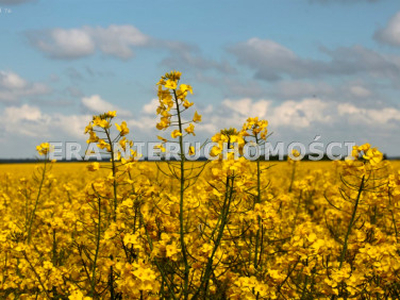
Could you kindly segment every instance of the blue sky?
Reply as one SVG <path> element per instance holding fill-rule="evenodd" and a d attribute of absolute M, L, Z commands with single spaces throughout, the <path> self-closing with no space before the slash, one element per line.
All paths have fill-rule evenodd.
<path fill-rule="evenodd" d="M 35 157 L 35 145 L 45 141 L 76 141 L 84 143 L 83 129 L 93 115 L 105 109 L 118 109 L 120 120 L 125 119 L 132 130 L 130 136 L 133 140 L 144 141 L 154 140 L 157 134 L 155 110 L 157 102 L 155 84 L 165 72 L 175 69 L 183 71 L 182 81 L 193 86 L 195 107 L 203 116 L 203 123 L 196 127 L 197 139 L 204 140 L 222 128 L 233 126 L 240 127 L 248 116 L 258 116 L 269 121 L 272 142 L 283 141 L 287 143 L 297 140 L 308 145 L 318 134 L 325 143 L 333 141 L 353 141 L 359 144 L 369 142 L 391 156 L 400 156 L 400 100 L 400 2 L 395 0 L 283 0 L 243 1 L 239 0 L 197 1 L 163 0 L 141 1 L 104 1 L 0 0 L 0 139 L 1 145 L 0 158 Z"/>

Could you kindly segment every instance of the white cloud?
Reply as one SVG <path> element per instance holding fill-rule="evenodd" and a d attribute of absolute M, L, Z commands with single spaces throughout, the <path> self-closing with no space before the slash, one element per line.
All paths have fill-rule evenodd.
<path fill-rule="evenodd" d="M 35 82 L 30 82 L 24 79 L 17 74 L 13 72 L 9 71 L 0 71 L 0 102 L 11 103 L 19 101 L 21 97 L 30 96 L 44 95 L 50 93 L 50 88 L 46 85 L 41 83 Z"/>
<path fill-rule="evenodd" d="M 283 126 L 287 126 L 292 127 L 296 130 L 307 127 L 317 123 L 325 123 L 332 122 L 332 118 L 329 114 L 328 110 L 329 106 L 328 104 L 319 99 L 305 99 L 299 102 L 291 101 L 286 101 L 281 104 L 277 106 L 267 115 L 267 119 L 269 119 L 271 124 L 276 127 Z"/>
<path fill-rule="evenodd" d="M 85 137 L 84 134 L 84 129 L 89 123 L 92 119 L 92 116 L 87 114 L 83 115 L 69 115 L 55 114 L 51 116 L 51 123 L 53 128 L 57 128 L 66 135 L 77 139 L 81 139 Z M 53 131 L 54 139 L 58 137 L 54 135 Z"/>
<path fill-rule="evenodd" d="M 386 26 L 386 27 L 380 29 L 375 32 L 374 37 L 377 40 L 382 43 L 388 44 L 394 46 L 400 46 L 400 11 L 399 11 L 391 18 Z"/>
<path fill-rule="evenodd" d="M 27 82 L 17 74 L 10 72 L 0 71 L 0 86 L 9 89 L 22 89 L 27 86 Z"/>
<path fill-rule="evenodd" d="M 27 33 L 27 37 L 32 45 L 52 58 L 65 59 L 73 59 L 88 56 L 93 54 L 98 50 L 105 54 L 124 59 L 132 58 L 134 54 L 132 48 L 148 45 L 151 39 L 142 33 L 132 25 L 111 25 L 106 28 L 85 26 L 81 28 L 66 29 L 58 28 L 42 31 L 32 31 Z"/>
<path fill-rule="evenodd" d="M 300 98 L 309 97 L 318 97 L 322 96 L 331 95 L 336 90 L 332 86 L 324 82 L 320 81 L 313 82 L 309 82 L 297 80 L 288 80 L 284 81 L 281 81 L 276 85 L 278 93 L 281 97 L 286 98 L 295 98 L 302 97 Z"/>
<path fill-rule="evenodd" d="M 156 131 L 155 126 L 158 121 L 156 117 L 157 116 L 152 117 L 148 116 L 139 116 L 141 117 L 136 117 L 132 119 L 127 120 L 128 127 L 129 126 L 131 126 L 142 131 L 142 136 L 140 136 L 140 138 L 144 138 L 151 139 L 156 137 Z M 149 131 L 154 133 L 152 135 L 148 135 Z M 133 133 L 137 136 L 134 130 Z"/>
<path fill-rule="evenodd" d="M 81 100 L 84 107 L 89 110 L 90 113 L 97 114 L 101 114 L 105 112 L 112 111 L 117 111 L 118 116 L 131 116 L 130 112 L 126 110 L 124 110 L 104 100 L 98 95 L 94 95 L 87 97 L 83 97 Z"/>
<path fill-rule="evenodd" d="M 312 130 L 317 131 L 323 128 L 336 128 L 344 134 L 351 129 L 345 126 L 362 127 L 367 131 L 379 129 L 400 129 L 400 109 L 395 107 L 367 108 L 360 107 L 350 103 L 339 103 L 332 101 L 325 101 L 315 98 L 306 98 L 300 101 L 287 100 L 280 103 L 275 103 L 271 100 L 257 100 L 246 98 L 237 100 L 225 99 L 220 106 L 210 106 L 203 110 L 197 110 L 203 117 L 203 122 L 196 124 L 196 131 L 203 135 L 211 136 L 223 128 L 235 127 L 240 128 L 249 116 L 268 120 L 270 128 L 277 132 L 289 129 L 293 132 L 300 132 L 304 130 Z M 0 116 L 0 125 L 4 128 L 4 132 L 13 133 L 25 136 L 40 137 L 56 137 L 58 131 L 76 138 L 83 138 L 83 130 L 91 119 L 91 114 L 75 115 L 64 115 L 57 113 L 48 114 L 44 113 L 37 107 L 25 105 L 7 107 Z M 142 109 L 142 114 L 132 117 L 124 118 L 130 127 L 135 138 L 150 140 L 154 139 L 160 132 L 155 129 L 158 117 L 150 115 L 155 111 L 150 111 L 150 107 L 147 103 Z M 95 94 L 91 99 L 99 99 Z M 99 100 L 95 100 L 93 103 L 99 104 Z M 104 108 L 108 106 L 107 101 Z"/>
<path fill-rule="evenodd" d="M 302 72 L 303 68 L 306 67 L 305 62 L 298 58 L 294 52 L 287 48 L 271 40 L 264 40 L 257 38 L 251 38 L 245 42 L 237 44 L 237 45 L 228 49 L 232 53 L 236 56 L 239 64 L 247 65 L 252 68 L 256 69 L 256 77 L 268 80 L 277 80 L 281 78 L 281 73 L 291 73 Z"/>
<path fill-rule="evenodd" d="M 263 100 L 258 101 L 253 103 L 252 99 L 248 98 L 237 100 L 233 100 L 227 99 L 222 102 L 223 109 L 228 109 L 236 113 L 241 116 L 248 117 L 257 117 L 264 118 L 270 105 L 271 105 L 271 101 Z"/>
<path fill-rule="evenodd" d="M 95 45 L 91 37 L 88 33 L 83 30 L 75 29 L 66 30 L 58 28 L 51 30 L 48 37 L 50 42 L 40 41 L 37 44 L 40 49 L 45 52 L 55 56 L 74 58 L 74 57 L 85 56 L 94 53 L 95 49 Z"/>
<path fill-rule="evenodd" d="M 389 149 L 399 146 L 396 137 L 400 128 L 400 108 L 387 106 L 383 107 L 367 108 L 355 105 L 349 102 L 341 103 L 333 101 L 323 101 L 317 98 L 305 98 L 300 101 L 287 100 L 282 102 L 275 102 L 271 100 L 246 98 L 237 100 L 226 99 L 219 105 L 210 105 L 203 109 L 193 108 L 184 115 L 190 119 L 195 109 L 203 116 L 203 122 L 195 125 L 196 141 L 203 141 L 216 133 L 221 129 L 232 127 L 240 128 L 248 117 L 258 116 L 269 121 L 269 132 L 274 132 L 273 138 L 286 139 L 286 141 L 305 141 L 312 138 L 316 135 L 321 135 L 327 140 L 343 139 L 366 142 Z M 28 140 L 37 144 L 44 141 L 83 141 L 87 138 L 83 133 L 85 127 L 91 120 L 91 114 L 78 114 L 64 115 L 57 113 L 45 113 L 38 107 L 25 104 L 21 106 L 8 106 L 0 114 L 1 140 L 8 140 L 13 147 L 19 147 L 18 154 L 24 156 L 23 147 Z M 153 110 L 156 104 L 156 98 L 149 103 L 143 106 L 140 114 L 125 119 L 131 131 L 130 136 L 134 141 L 156 141 L 156 135 L 162 135 L 168 137 L 168 133 L 157 131 L 155 126 L 159 117 L 155 115 Z M 87 105 L 102 104 L 105 109 L 109 103 L 95 95 L 88 98 Z"/>
<path fill-rule="evenodd" d="M 48 132 L 47 128 L 50 123 L 50 117 L 42 113 L 38 107 L 33 107 L 25 104 L 19 107 L 12 106 L 10 107 L 6 107 L 0 119 L 0 123 L 4 131 L 8 133 L 21 135 L 26 136 L 37 137 L 46 136 Z"/>
<path fill-rule="evenodd" d="M 205 57 L 201 52 L 199 48 L 185 43 L 166 41 L 155 41 L 154 46 L 170 50 L 170 55 L 162 60 L 161 64 L 165 65 L 173 69 L 178 69 L 184 71 L 195 69 L 203 72 L 207 70 L 215 70 L 224 74 L 232 74 L 236 73 L 236 69 L 232 67 L 230 63 L 224 59 L 220 61 L 210 58 Z"/>
<path fill-rule="evenodd" d="M 350 123 L 366 124 L 371 125 L 372 128 L 375 125 L 385 126 L 395 128 L 400 124 L 400 110 L 393 107 L 385 107 L 380 109 L 374 108 L 369 108 L 371 109 L 357 107 L 350 103 L 345 103 L 343 104 L 339 104 L 337 110 L 340 117 L 344 117 L 348 119 Z"/>
<path fill-rule="evenodd" d="M 390 78 L 397 81 L 400 74 L 400 57 L 397 55 L 385 55 L 358 45 L 350 47 L 341 47 L 334 50 L 323 48 L 319 49 L 331 59 L 327 61 L 325 60 L 307 59 L 300 57 L 289 49 L 271 40 L 264 40 L 257 38 L 251 38 L 245 42 L 239 43 L 232 47 L 228 48 L 229 52 L 235 55 L 239 64 L 248 66 L 255 71 L 255 78 L 270 81 L 280 80 L 288 76 L 292 78 L 319 78 L 322 76 L 347 76 L 358 75 Z"/>
<path fill-rule="evenodd" d="M 64 115 L 57 113 L 49 114 L 43 113 L 39 107 L 38 107 L 26 104 L 19 106 L 12 106 L 6 107 L 2 114 L 0 114 L 0 124 L 6 134 L 8 134 L 18 138 L 22 136 L 39 138 L 38 143 L 43 141 L 46 139 L 58 140 L 60 136 L 77 138 L 79 139 L 83 137 L 84 129 L 91 119 L 91 115 Z"/>
<path fill-rule="evenodd" d="M 228 99 L 224 100 L 220 106 L 213 107 L 208 113 L 202 112 L 204 122 L 198 125 L 204 131 L 212 134 L 223 128 L 234 126 L 240 128 L 247 118 L 256 116 L 268 120 L 271 128 L 278 131 L 289 129 L 293 132 L 298 132 L 307 129 L 319 130 L 319 128 L 336 128 L 344 134 L 348 133 L 349 128 L 345 128 L 346 124 L 351 124 L 354 126 L 364 126 L 371 129 L 377 126 L 383 130 L 386 128 L 400 128 L 400 110 L 394 107 L 370 108 L 362 108 L 351 103 L 339 103 L 335 101 L 326 101 L 316 98 L 304 98 L 300 101 L 287 100 L 279 103 L 264 99 L 258 100 L 243 98 L 245 99 L 232 100 Z"/>
<path fill-rule="evenodd" d="M 82 98 L 82 104 L 92 112 L 95 113 L 104 113 L 104 112 L 116 110 L 115 106 L 110 103 L 109 103 L 104 100 L 98 95 L 93 95 L 91 96 Z"/>
<path fill-rule="evenodd" d="M 111 25 L 107 28 L 98 27 L 94 28 L 88 27 L 84 27 L 84 31 L 86 31 L 93 39 L 95 43 L 103 53 L 125 59 L 132 57 L 133 55 L 132 47 L 146 46 L 150 42 L 150 38 L 142 33 L 136 28 L 130 25 L 123 25 L 119 26 L 115 25 Z"/>
<path fill-rule="evenodd" d="M 301 101 L 296 101 L 288 100 L 277 104 L 270 100 L 261 99 L 257 100 L 246 98 L 236 100 L 225 99 L 220 106 L 213 107 L 209 107 L 204 111 L 199 111 L 203 116 L 203 122 L 197 125 L 199 130 L 205 133 L 213 135 L 221 129 L 232 127 L 240 128 L 248 117 L 258 117 L 261 119 L 266 119 L 274 130 L 278 128 L 290 128 L 294 131 L 298 131 L 316 124 L 326 124 L 332 122 L 333 118 L 331 112 L 333 103 L 326 103 L 319 99 L 304 99 Z"/>
<path fill-rule="evenodd" d="M 142 109 L 142 112 L 145 114 L 156 114 L 157 107 L 159 106 L 159 100 L 157 99 L 152 99 L 150 102 L 150 103 L 144 105 Z"/>
<path fill-rule="evenodd" d="M 135 54 L 134 52 L 135 48 L 146 47 L 146 48 L 167 50 L 169 55 L 160 63 L 174 69 L 186 70 L 195 69 L 203 71 L 208 70 L 216 70 L 223 73 L 235 73 L 236 71 L 227 60 L 223 60 L 219 61 L 212 58 L 207 58 L 202 55 L 199 47 L 183 42 L 159 39 L 148 36 L 132 25 L 117 25 L 113 24 L 105 28 L 100 26 L 95 27 L 89 26 L 68 29 L 60 28 L 55 28 L 47 30 L 39 30 L 26 32 L 26 36 L 31 45 L 44 53 L 49 57 L 55 59 L 76 59 L 93 55 L 97 52 L 125 60 L 132 58 Z"/>
<path fill-rule="evenodd" d="M 351 86 L 350 89 L 351 94 L 357 97 L 364 98 L 364 97 L 368 97 L 372 94 L 370 90 L 362 86 L 358 85 L 353 85 L 355 86 Z"/>

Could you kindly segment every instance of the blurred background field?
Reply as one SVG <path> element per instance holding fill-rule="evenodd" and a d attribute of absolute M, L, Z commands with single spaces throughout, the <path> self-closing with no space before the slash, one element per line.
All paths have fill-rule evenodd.
<path fill-rule="evenodd" d="M 111 169 L 103 168 L 100 169 L 97 174 L 87 170 L 87 166 L 91 164 L 91 162 L 72 162 L 66 163 L 64 162 L 56 163 L 52 167 L 52 174 L 59 179 L 65 177 L 66 180 L 75 179 L 81 180 L 83 175 L 85 177 L 84 181 L 88 182 L 99 175 L 106 175 Z M 3 175 L 7 173 L 12 174 L 12 177 L 25 177 L 28 179 L 32 175 L 35 167 L 41 165 L 41 161 L 37 163 L 26 163 L 0 164 L 0 174 Z M 285 161 L 267 161 L 262 163 L 264 168 L 268 168 L 264 175 L 266 177 L 272 180 L 287 180 L 282 177 L 285 177 L 292 172 L 292 167 Z M 313 172 L 318 170 L 322 172 L 335 172 L 335 163 L 331 161 L 321 161 L 317 162 L 307 161 L 302 161 L 296 171 L 298 178 L 311 174 Z M 136 163 L 136 168 L 142 169 L 151 166 L 154 171 L 156 176 L 157 165 L 166 171 L 167 167 L 166 162 L 152 162 L 142 161 Z M 390 163 L 394 170 L 400 170 L 400 160 L 391 160 Z M 194 162 L 192 166 L 197 167 L 205 163 L 203 162 Z M 101 166 L 110 166 L 110 163 L 102 162 Z"/>

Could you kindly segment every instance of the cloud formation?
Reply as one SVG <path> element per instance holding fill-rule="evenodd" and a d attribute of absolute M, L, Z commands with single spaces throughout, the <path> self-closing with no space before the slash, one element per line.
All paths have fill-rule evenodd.
<path fill-rule="evenodd" d="M 344 75 L 349 76 L 359 74 L 393 78 L 397 78 L 400 74 L 400 57 L 395 55 L 385 55 L 358 45 L 350 47 L 343 47 L 333 50 L 322 48 L 320 50 L 331 58 L 328 61 L 302 58 L 297 55 L 291 50 L 271 40 L 264 40 L 257 38 L 252 38 L 244 42 L 239 43 L 227 49 L 235 56 L 239 64 L 247 66 L 255 71 L 255 78 L 270 81 L 282 80 L 285 76 L 296 79 L 301 78 L 318 78 L 322 76 L 331 76 Z"/>
<path fill-rule="evenodd" d="M 269 121 L 269 132 L 275 132 L 273 137 L 289 141 L 311 139 L 316 135 L 320 135 L 333 141 L 335 136 L 339 139 L 355 139 L 354 141 L 370 142 L 388 149 L 399 146 L 398 141 L 388 140 L 386 136 L 391 136 L 400 130 L 400 108 L 393 106 L 384 106 L 377 108 L 367 108 L 347 102 L 338 104 L 334 101 L 326 101 L 316 98 L 305 98 L 299 101 L 287 100 L 280 103 L 265 99 L 241 98 L 243 99 L 226 99 L 219 105 L 211 105 L 201 110 L 195 108 L 203 117 L 203 121 L 195 125 L 196 140 L 201 142 L 213 135 L 223 128 L 235 127 L 240 128 L 249 116 L 256 116 Z M 64 115 L 59 113 L 45 113 L 38 107 L 25 104 L 20 106 L 10 106 L 0 113 L 0 125 L 3 130 L 1 134 L 6 138 L 11 136 L 25 143 L 25 138 L 33 140 L 39 138 L 43 141 L 60 141 L 74 139 L 78 141 L 84 141 L 86 137 L 83 133 L 85 127 L 91 119 L 90 113 Z M 142 107 L 141 114 L 133 115 L 127 112 L 125 117 L 121 110 L 117 112 L 127 123 L 131 130 L 131 138 L 135 141 L 155 141 L 157 135 L 169 136 L 155 129 L 157 118 L 154 111 L 158 104 L 158 99 L 154 99 Z M 96 96 L 91 96 L 81 101 L 88 106 L 100 105 L 97 110 L 110 108 L 109 103 Z M 120 122 L 122 118 L 118 118 L 115 122 Z"/>
<path fill-rule="evenodd" d="M 81 101 L 85 109 L 89 111 L 89 113 L 94 114 L 101 114 L 105 112 L 112 111 L 117 111 L 119 116 L 129 116 L 132 114 L 128 111 L 122 109 L 115 105 L 108 102 L 103 99 L 98 95 L 94 95 L 87 97 L 83 97 Z"/>
<path fill-rule="evenodd" d="M 34 82 L 30 82 L 17 74 L 11 71 L 0 71 L 0 103 L 10 104 L 12 103 L 19 102 L 22 97 L 31 96 L 44 95 L 50 93 L 51 89 L 46 85 L 42 83 Z"/>
<path fill-rule="evenodd" d="M 1 116 L 0 121 L 1 126 L 6 133 L 15 134 L 23 136 L 34 137 L 46 136 L 50 122 L 51 118 L 47 115 L 43 114 L 39 108 L 25 104 L 21 106 L 14 106 L 6 107 L 4 111 Z"/>
<path fill-rule="evenodd" d="M 85 26 L 81 28 L 75 28 L 69 29 L 55 28 L 50 30 L 32 31 L 25 33 L 31 45 L 43 52 L 51 58 L 60 59 L 74 59 L 93 55 L 97 50 L 106 55 L 108 55 L 122 59 L 127 59 L 134 56 L 133 48 L 145 46 L 150 44 L 151 40 L 148 36 L 144 34 L 132 25 L 111 25 L 105 28 L 99 26 L 95 27 Z"/>
<path fill-rule="evenodd" d="M 319 123 L 327 123 L 332 122 L 331 109 L 332 103 L 327 103 L 319 99 L 310 98 L 306 98 L 300 101 L 287 100 L 275 106 L 272 100 L 261 99 L 256 101 L 249 98 L 243 98 L 245 99 L 233 100 L 227 99 L 223 101 L 221 107 L 216 109 L 223 111 L 224 116 L 229 116 L 229 118 L 243 123 L 249 116 L 254 117 L 256 116 L 263 119 L 267 119 L 274 128 L 285 127 L 293 127 L 293 130 L 297 130 L 309 127 L 314 124 Z"/>
<path fill-rule="evenodd" d="M 235 73 L 235 69 L 225 60 L 221 61 L 204 57 L 200 50 L 200 48 L 194 45 L 177 41 L 165 40 L 153 38 L 143 33 L 135 27 L 131 25 L 111 25 L 106 28 L 98 26 L 97 27 L 85 26 L 78 28 L 65 29 L 61 28 L 55 28 L 47 30 L 39 30 L 26 32 L 26 36 L 31 45 L 42 52 L 50 58 L 55 59 L 73 60 L 93 55 L 97 52 L 110 56 L 124 60 L 130 59 L 135 56 L 134 50 L 138 48 L 144 47 L 148 49 L 158 49 L 165 50 L 169 53 L 161 62 L 162 65 L 175 69 L 185 70 L 193 68 L 200 71 L 211 70 L 215 70 L 227 74 L 231 74 Z M 96 74 L 90 68 L 86 70 L 92 76 Z"/>
<path fill-rule="evenodd" d="M 6 107 L 4 111 L 0 114 L 0 125 L 5 135 L 11 135 L 15 138 L 17 136 L 23 145 L 25 139 L 20 138 L 39 138 L 43 141 L 47 140 L 47 141 L 51 140 L 55 141 L 61 138 L 74 138 L 81 139 L 85 137 L 83 133 L 85 127 L 91 119 L 91 115 L 84 114 L 78 115 L 65 115 L 58 113 L 44 113 L 39 107 L 26 104 L 23 105 Z"/>
<path fill-rule="evenodd" d="M 183 71 L 193 69 L 200 71 L 211 70 L 215 70 L 220 72 L 224 74 L 232 74 L 236 73 L 236 69 L 226 60 L 219 61 L 209 58 L 204 57 L 198 47 L 190 46 L 182 43 L 158 42 L 157 44 L 161 47 L 169 49 L 169 55 L 161 61 L 161 64 L 170 67 L 168 68 L 178 69 Z"/>
<path fill-rule="evenodd" d="M 376 31 L 373 38 L 382 43 L 400 47 L 400 11 L 399 11 L 391 18 L 386 26 Z"/>

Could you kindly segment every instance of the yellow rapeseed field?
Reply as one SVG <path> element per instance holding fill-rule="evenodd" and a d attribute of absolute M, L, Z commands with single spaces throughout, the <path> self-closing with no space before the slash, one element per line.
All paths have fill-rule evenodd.
<path fill-rule="evenodd" d="M 133 150 L 128 158 L 116 153 L 115 142 L 124 150 L 134 143 L 126 138 L 129 132 L 126 122 L 112 123 L 116 113 L 111 111 L 94 117 L 87 126 L 88 144 L 93 144 L 107 154 L 111 162 L 58 163 L 50 160 L 51 145 L 43 143 L 36 148 L 42 160 L 35 164 L 0 165 L 0 299 L 305 299 L 398 299 L 400 294 L 399 274 L 400 270 L 399 240 L 400 218 L 400 163 L 383 160 L 383 154 L 368 144 L 354 147 L 351 159 L 333 162 L 304 162 L 289 158 L 286 162 L 250 161 L 232 152 L 224 155 L 223 148 L 233 149 L 236 145 L 242 155 L 245 144 L 251 142 L 262 146 L 267 139 L 268 121 L 250 117 L 241 129 L 223 129 L 212 138 L 215 144 L 210 153 L 216 160 L 205 162 L 189 162 L 184 154 L 193 154 L 196 149 L 183 147 L 186 136 L 195 134 L 195 124 L 202 120 L 197 112 L 188 117 L 186 112 L 193 104 L 186 99 L 192 88 L 188 85 L 179 83 L 181 74 L 175 71 L 164 75 L 158 83 L 159 106 L 156 113 L 161 116 L 157 127 L 162 133 L 158 149 L 163 153 L 167 142 L 177 142 L 181 160 L 165 162 L 138 162 Z"/>

